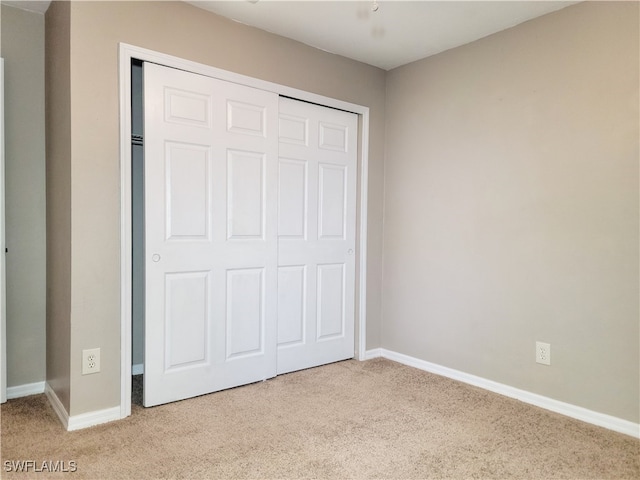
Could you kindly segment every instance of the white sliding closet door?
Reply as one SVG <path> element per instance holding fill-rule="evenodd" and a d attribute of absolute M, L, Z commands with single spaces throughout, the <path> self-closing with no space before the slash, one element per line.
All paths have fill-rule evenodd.
<path fill-rule="evenodd" d="M 270 378 L 276 375 L 354 357 L 355 256 L 357 125 L 356 114 L 284 98 L 274 93 L 150 63 L 144 63 L 145 332 L 144 406 L 153 406 Z"/>
<path fill-rule="evenodd" d="M 152 406 L 265 379 L 276 375 L 277 298 L 277 206 L 278 96 L 273 93 L 153 64 L 144 63 L 145 151 L 145 228 L 146 296 L 144 405 Z"/>
<path fill-rule="evenodd" d="M 281 97 L 279 113 L 278 270 L 278 374 L 346 359 L 354 357 L 356 183 L 357 167 L 357 115 L 342 111 Z"/>

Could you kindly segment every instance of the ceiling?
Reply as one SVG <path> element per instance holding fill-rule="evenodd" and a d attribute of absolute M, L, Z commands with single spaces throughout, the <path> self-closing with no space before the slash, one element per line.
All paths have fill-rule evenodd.
<path fill-rule="evenodd" d="M 578 2 L 574 1 L 459 1 L 455 0 L 443 1 L 364 0 L 352 1 L 320 0 L 313 1 L 303 0 L 288 1 L 276 0 L 234 0 L 218 1 L 200 0 L 186 1 L 198 7 L 255 27 L 302 42 L 311 46 L 388 70 L 476 40 Z M 3 4 L 42 13 L 48 8 L 50 1 L 24 0 L 1 0 Z M 379 7 L 373 12 L 374 3 Z"/>
<path fill-rule="evenodd" d="M 294 39 L 314 47 L 388 70 L 396 67 L 476 40 L 578 2 L 552 1 L 420 1 L 377 0 L 378 10 L 373 12 L 373 0 L 347 1 L 324 0 L 316 1 L 243 0 L 225 1 L 186 1 L 191 4 L 246 24 L 286 37 Z"/>

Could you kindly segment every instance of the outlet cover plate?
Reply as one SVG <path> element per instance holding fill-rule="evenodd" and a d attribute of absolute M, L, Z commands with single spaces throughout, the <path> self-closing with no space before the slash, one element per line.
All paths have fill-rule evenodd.
<path fill-rule="evenodd" d="M 547 365 L 551 365 L 551 360 L 550 345 L 551 344 L 537 341 L 536 344 L 536 362 L 540 364 Z"/>
<path fill-rule="evenodd" d="M 82 351 L 82 375 L 92 374 L 100 372 L 100 348 L 95 348 L 93 349 L 86 349 Z"/>

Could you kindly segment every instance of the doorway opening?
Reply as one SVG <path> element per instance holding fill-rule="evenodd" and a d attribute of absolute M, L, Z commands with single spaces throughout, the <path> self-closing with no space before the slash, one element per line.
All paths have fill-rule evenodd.
<path fill-rule="evenodd" d="M 144 242 L 144 143 L 143 136 L 144 132 L 143 113 L 143 62 L 137 59 L 132 59 L 130 64 L 131 72 L 131 195 L 132 205 L 131 213 L 132 255 L 132 281 L 131 290 L 132 302 L 131 355 L 132 359 L 131 398 L 131 403 L 142 406 L 143 394 L 144 352 L 144 271 L 145 267 Z"/>

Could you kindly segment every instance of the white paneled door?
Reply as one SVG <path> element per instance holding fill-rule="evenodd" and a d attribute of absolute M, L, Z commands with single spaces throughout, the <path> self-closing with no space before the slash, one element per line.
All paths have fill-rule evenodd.
<path fill-rule="evenodd" d="M 144 66 L 145 222 L 145 351 L 144 406 L 161 404 L 270 378 L 281 373 L 354 357 L 355 192 L 357 115 L 280 98 L 277 94 L 145 62 Z"/>
<path fill-rule="evenodd" d="M 144 405 L 151 406 L 270 378 L 276 374 L 277 257 L 276 217 L 277 213 L 277 161 L 278 141 L 277 126 L 278 98 L 275 94 L 145 62 L 144 69 L 145 144 L 145 236 L 146 292 Z"/>
<path fill-rule="evenodd" d="M 283 373 L 354 357 L 355 241 L 357 138 L 357 118 L 355 114 L 281 97 L 279 114 L 278 255 L 278 336 L 277 373 Z"/>

